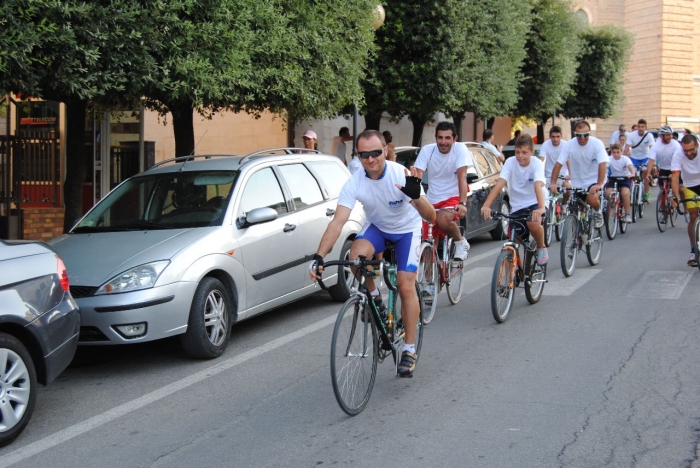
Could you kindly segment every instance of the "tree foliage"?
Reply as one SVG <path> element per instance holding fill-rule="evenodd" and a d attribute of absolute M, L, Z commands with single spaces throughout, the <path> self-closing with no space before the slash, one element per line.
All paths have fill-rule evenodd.
<path fill-rule="evenodd" d="M 615 112 L 623 97 L 623 79 L 633 42 L 632 34 L 614 25 L 585 29 L 580 35 L 581 47 L 578 57 L 578 64 L 575 81 L 572 87 L 572 92 L 563 105 L 561 113 L 568 118 L 578 117 L 597 118 L 608 118 Z"/>
<path fill-rule="evenodd" d="M 560 108 L 571 91 L 571 87 L 576 77 L 577 61 L 580 45 L 578 33 L 582 28 L 581 21 L 576 17 L 568 0 L 531 0 L 532 21 L 528 33 L 525 47 L 527 52 L 522 68 L 523 79 L 518 90 L 519 100 L 513 112 L 514 115 L 545 121 Z"/>

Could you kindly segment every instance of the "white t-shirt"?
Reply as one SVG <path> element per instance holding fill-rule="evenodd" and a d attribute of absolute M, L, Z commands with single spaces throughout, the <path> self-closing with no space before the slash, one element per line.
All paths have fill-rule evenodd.
<path fill-rule="evenodd" d="M 339 139 L 335 150 L 335 154 L 345 165 L 346 163 L 346 143 Z"/>
<path fill-rule="evenodd" d="M 619 130 L 616 130 L 611 136 L 609 140 L 609 144 L 611 145 L 615 143 L 620 143 L 619 138 L 620 138 L 620 134 Z M 625 132 L 626 137 L 629 138 L 630 133 L 629 132 Z"/>
<path fill-rule="evenodd" d="M 633 132 L 628 134 L 626 144 L 630 146 L 631 152 L 631 159 L 643 160 L 649 156 L 650 148 L 655 142 L 653 134 L 648 132 L 644 135 L 640 136 L 638 132 Z M 636 145 L 636 148 L 631 148 Z"/>
<path fill-rule="evenodd" d="M 666 145 L 660 137 L 652 147 L 648 158 L 655 160 L 660 169 L 670 170 L 673 157 L 673 154 L 682 147 L 678 141 L 671 139 L 669 143 Z"/>
<path fill-rule="evenodd" d="M 481 146 L 482 145 L 493 152 L 497 155 L 499 155 L 501 154 L 499 150 L 492 144 L 484 140 L 484 141 L 481 142 Z"/>
<path fill-rule="evenodd" d="M 608 164 L 610 171 L 611 177 L 628 177 L 632 175 L 630 171 L 628 166 L 632 165 L 631 159 L 627 156 L 622 155 L 619 160 L 611 156 Z"/>
<path fill-rule="evenodd" d="M 540 181 L 545 184 L 544 167 L 544 163 L 534 156 L 532 156 L 529 165 L 524 167 L 519 164 L 518 160 L 514 157 L 508 158 L 501 169 L 500 178 L 507 180 L 511 206 L 513 212 L 537 204 L 538 202 L 535 189 L 535 182 Z M 542 190 L 544 200 L 547 200 L 546 190 L 543 185 Z"/>
<path fill-rule="evenodd" d="M 455 143 L 448 154 L 444 154 L 440 152 L 436 144 L 430 144 L 423 147 L 420 151 L 414 165 L 416 168 L 429 173 L 429 185 L 427 198 L 432 204 L 436 204 L 450 198 L 459 196 L 459 189 L 457 175 L 457 170 L 462 167 L 473 167 L 474 165 L 471 153 L 466 146 L 460 143 Z"/>
<path fill-rule="evenodd" d="M 544 165 L 545 163 L 545 177 L 550 180 L 552 171 L 559 158 L 562 148 L 568 141 L 561 139 L 559 146 L 554 146 L 550 140 L 547 140 L 541 147 L 539 157 L 545 157 Z M 568 169 L 566 165 L 563 165 L 560 171 L 560 176 L 568 176 Z"/>
<path fill-rule="evenodd" d="M 363 206 L 367 222 L 373 224 L 383 232 L 391 234 L 402 234 L 412 232 L 421 227 L 421 217 L 417 210 L 410 204 L 411 199 L 397 188 L 394 184 L 406 185 L 405 167 L 392 161 L 386 161 L 385 171 L 379 179 L 374 180 L 367 176 L 365 170 L 357 170 L 344 185 L 339 196 L 338 205 L 352 209 L 358 200 Z"/>
<path fill-rule="evenodd" d="M 587 188 L 598 182 L 598 172 L 600 163 L 607 163 L 609 159 L 602 141 L 596 138 L 591 136 L 586 145 L 581 146 L 575 138 L 567 142 L 561 152 L 558 162 L 565 166 L 568 160 L 570 163 L 570 173 L 572 186 L 575 188 Z"/>
<path fill-rule="evenodd" d="M 683 180 L 683 185 L 686 187 L 694 187 L 700 185 L 700 157 L 696 156 L 693 160 L 689 160 L 685 155 L 681 146 L 673 155 L 671 167 L 671 171 L 681 171 L 681 177 Z"/>

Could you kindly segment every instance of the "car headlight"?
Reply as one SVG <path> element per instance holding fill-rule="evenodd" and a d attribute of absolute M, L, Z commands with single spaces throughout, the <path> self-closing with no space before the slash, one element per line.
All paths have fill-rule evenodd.
<path fill-rule="evenodd" d="M 123 272 L 108 281 L 99 288 L 95 295 L 110 294 L 128 292 L 150 288 L 154 286 L 159 276 L 170 262 L 167 260 L 150 263 L 138 266 Z"/>

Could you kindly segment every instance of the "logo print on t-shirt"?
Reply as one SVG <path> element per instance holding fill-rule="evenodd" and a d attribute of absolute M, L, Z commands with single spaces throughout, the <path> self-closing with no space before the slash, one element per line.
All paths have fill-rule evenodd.
<path fill-rule="evenodd" d="M 398 200 L 394 201 L 389 201 L 389 204 L 390 208 L 398 208 L 402 206 L 403 202 L 403 200 Z"/>

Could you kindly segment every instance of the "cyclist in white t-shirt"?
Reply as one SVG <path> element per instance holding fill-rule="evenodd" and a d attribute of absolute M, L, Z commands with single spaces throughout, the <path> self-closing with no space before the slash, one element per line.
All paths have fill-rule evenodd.
<path fill-rule="evenodd" d="M 469 247 L 467 240 L 462 236 L 456 223 L 458 218 L 464 218 L 467 213 L 467 197 L 468 191 L 467 178 L 467 168 L 474 166 L 472 155 L 464 144 L 455 144 L 457 135 L 455 125 L 451 122 L 444 121 L 437 124 L 435 133 L 436 143 L 424 146 L 420 151 L 414 165 L 417 170 L 418 177 L 422 179 L 424 172 L 429 172 L 429 185 L 427 197 L 436 209 L 451 207 L 456 207 L 456 212 L 441 211 L 437 213 L 437 226 L 455 241 L 455 258 L 459 260 L 466 260 Z"/>
<path fill-rule="evenodd" d="M 640 171 L 642 165 L 647 165 L 651 148 L 655 144 L 654 135 L 647 131 L 647 123 L 645 119 L 639 119 L 637 126 L 637 131 L 630 133 L 627 137 L 625 154 L 629 151 L 630 158 L 635 166 L 635 170 Z M 649 164 L 642 175 L 645 187 L 644 202 L 648 204 L 651 187 L 651 167 Z"/>
<path fill-rule="evenodd" d="M 648 165 L 651 172 L 655 165 L 658 166 L 658 173 L 659 177 L 671 177 L 671 166 L 674 153 L 680 150 L 681 146 L 679 142 L 673 138 L 673 129 L 669 126 L 664 126 L 659 129 L 659 137 L 656 142 L 652 147 L 650 152 Z M 682 186 L 682 179 L 679 184 Z"/>
<path fill-rule="evenodd" d="M 313 260 L 309 266 L 311 280 L 321 279 L 318 274 L 323 268 L 323 258 L 333 247 L 350 215 L 352 209 L 358 201 L 363 205 L 366 217 L 366 223 L 353 242 L 349 256 L 351 260 L 363 256 L 369 258 L 385 250 L 387 241 L 395 243 L 397 267 L 397 280 L 406 334 L 404 347 L 398 369 L 398 375 L 411 378 L 417 358 L 415 351 L 415 335 L 420 306 L 415 287 L 416 275 L 419 263 L 418 251 L 421 241 L 422 218 L 430 222 L 435 221 L 435 209 L 422 193 L 422 187 L 414 169 L 410 172 L 400 164 L 386 160 L 386 145 L 383 135 L 375 130 L 365 130 L 357 136 L 357 154 L 364 169 L 355 172 L 342 188 L 335 213 L 324 234 Z M 381 298 L 372 278 L 366 278 L 366 284 L 381 311 Z"/>
<path fill-rule="evenodd" d="M 630 192 L 632 185 L 632 179 L 635 175 L 635 169 L 633 164 L 629 157 L 622 155 L 622 146 L 618 143 L 613 143 L 610 148 L 611 155 L 609 163 L 610 177 L 606 186 L 606 198 L 609 197 L 616 183 L 622 199 L 625 212 L 624 222 L 628 223 L 632 223 L 631 214 L 631 205 Z"/>
<path fill-rule="evenodd" d="M 491 219 L 491 205 L 507 184 L 513 216 L 522 217 L 531 216 L 531 220 L 526 221 L 527 230 L 531 232 L 537 244 L 537 263 L 545 266 L 548 262 L 548 254 L 545 242 L 544 229 L 542 225 L 546 210 L 544 163 L 534 156 L 534 145 L 532 137 L 527 134 L 521 134 L 515 142 L 515 157 L 508 158 L 501 169 L 499 178 L 494 187 L 490 192 L 481 210 L 482 217 L 487 220 Z M 525 236 L 527 232 L 522 232 L 523 225 L 516 225 L 520 235 Z"/>
<path fill-rule="evenodd" d="M 543 143 L 540 149 L 539 157 L 545 164 L 544 170 L 545 172 L 545 187 L 548 188 L 551 184 L 551 176 L 554 167 L 559 158 L 562 149 L 567 142 L 562 137 L 562 129 L 558 126 L 553 126 L 550 130 L 549 135 L 550 139 Z M 558 187 L 570 188 L 571 186 L 569 174 L 567 166 L 562 166 L 559 176 L 566 178 L 564 180 L 558 179 L 555 181 Z M 569 192 L 564 194 L 564 203 L 568 202 Z"/>
<path fill-rule="evenodd" d="M 597 138 L 590 136 L 590 125 L 586 120 L 581 120 L 576 124 L 574 132 L 575 138 L 566 143 L 552 172 L 552 180 L 556 181 L 563 166 L 569 162 L 569 169 L 573 188 L 587 189 L 586 201 L 595 212 L 594 216 L 596 229 L 603 226 L 602 206 L 600 196 L 603 185 L 606 179 L 608 156 L 603 143 Z M 550 183 L 550 191 L 556 191 L 556 183 Z"/>
<path fill-rule="evenodd" d="M 674 153 L 671 167 L 672 173 L 671 180 L 674 197 L 674 204 L 679 199 L 688 199 L 696 196 L 700 196 L 700 158 L 698 158 L 698 152 L 699 142 L 697 137 L 692 134 L 686 134 L 681 140 L 681 148 Z M 693 267 L 697 266 L 699 260 L 696 256 L 693 232 L 695 221 L 697 219 L 700 206 L 700 202 L 690 202 L 685 205 L 690 217 L 687 230 L 691 247 L 691 253 L 687 265 Z M 685 186 L 682 193 L 680 190 L 680 180 L 681 176 Z"/>

